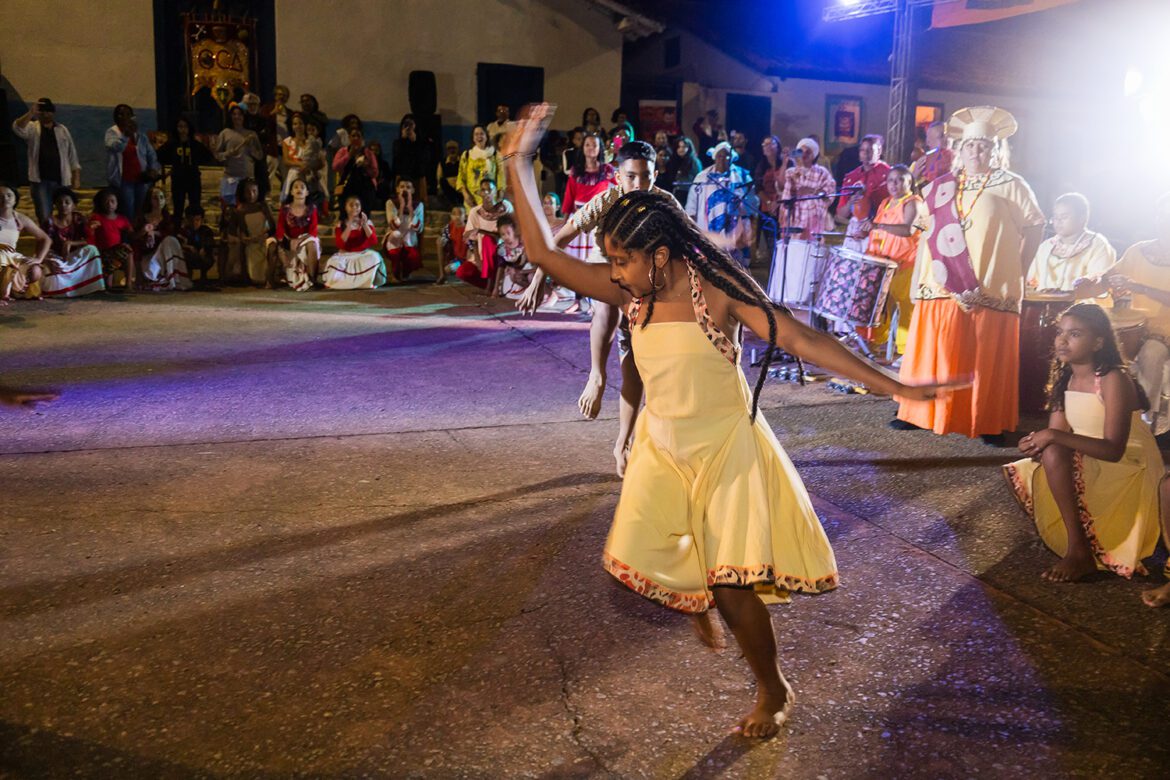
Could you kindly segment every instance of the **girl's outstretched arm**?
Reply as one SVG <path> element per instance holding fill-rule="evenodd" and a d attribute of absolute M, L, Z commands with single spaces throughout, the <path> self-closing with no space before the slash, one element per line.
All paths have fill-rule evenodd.
<path fill-rule="evenodd" d="M 871 362 L 860 357 L 842 345 L 838 340 L 827 334 L 813 329 L 788 315 L 776 310 L 776 346 L 829 371 L 863 383 L 877 394 L 897 396 L 909 400 L 932 400 L 947 390 L 967 386 L 968 381 L 943 384 L 906 385 Z M 767 315 L 757 306 L 729 298 L 730 311 L 734 318 L 767 342 L 769 331 Z"/>
<path fill-rule="evenodd" d="M 609 265 L 583 263 L 558 250 L 549 226 L 543 217 L 541 200 L 530 160 L 534 155 L 553 112 L 549 104 L 538 104 L 524 112 L 514 131 L 506 136 L 502 144 L 509 171 L 515 215 L 531 261 L 563 285 L 582 295 L 616 306 L 625 304 L 627 298 L 622 289 L 611 281 Z"/>

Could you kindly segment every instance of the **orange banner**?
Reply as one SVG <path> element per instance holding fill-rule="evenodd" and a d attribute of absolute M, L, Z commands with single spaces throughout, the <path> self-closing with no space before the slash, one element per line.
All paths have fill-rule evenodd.
<path fill-rule="evenodd" d="M 933 7 L 931 28 L 951 27 L 995 21 L 1019 15 L 1047 10 L 1074 2 L 1076 0 L 956 0 L 952 2 L 936 3 Z"/>

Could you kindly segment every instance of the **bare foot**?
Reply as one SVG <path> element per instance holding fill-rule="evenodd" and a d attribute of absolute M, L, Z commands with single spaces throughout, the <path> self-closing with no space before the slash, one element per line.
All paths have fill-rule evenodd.
<path fill-rule="evenodd" d="M 776 735 L 789 717 L 795 701 L 795 694 L 785 679 L 781 675 L 782 690 L 771 693 L 760 691 L 755 706 L 738 724 L 733 730 L 748 738 L 768 739 Z"/>
<path fill-rule="evenodd" d="M 584 388 L 579 398 L 579 408 L 582 414 L 589 419 L 595 419 L 600 412 L 606 381 L 603 375 L 591 372 Z"/>
<path fill-rule="evenodd" d="M 1089 576 L 1097 571 L 1096 560 L 1087 548 L 1083 550 L 1069 550 L 1061 561 L 1054 566 L 1042 573 L 1042 578 L 1052 582 L 1075 582 Z"/>
<path fill-rule="evenodd" d="M 1142 593 L 1142 599 L 1145 604 L 1150 607 L 1161 607 L 1170 605 L 1170 582 L 1158 588 L 1147 590 Z"/>
<path fill-rule="evenodd" d="M 704 645 L 716 651 L 724 649 L 726 645 L 724 632 L 721 623 L 713 616 L 712 611 L 708 611 L 690 616 L 691 624 L 695 633 Z"/>

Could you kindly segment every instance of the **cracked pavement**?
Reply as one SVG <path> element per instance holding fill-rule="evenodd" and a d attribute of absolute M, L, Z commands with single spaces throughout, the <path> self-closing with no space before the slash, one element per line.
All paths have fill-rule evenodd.
<path fill-rule="evenodd" d="M 618 396 L 610 387 L 600 421 L 580 420 L 575 404 L 587 369 L 587 322 L 551 313 L 527 320 L 461 286 L 302 295 L 244 290 L 14 305 L 0 314 L 0 364 L 5 384 L 58 386 L 63 397 L 35 414 L 0 413 L 5 510 L 0 518 L 0 777 L 834 778 L 879 777 L 1166 777 L 1170 772 L 1170 610 L 1150 611 L 1137 598 L 1148 581 L 1111 579 L 1058 587 L 1037 577 L 1050 558 L 1003 485 L 997 469 L 1012 453 L 961 439 L 888 430 L 889 401 L 832 394 L 823 385 L 768 384 L 761 407 L 805 479 L 837 552 L 843 584 L 836 592 L 772 608 L 784 668 L 799 696 L 791 723 L 775 741 L 751 744 L 728 732 L 753 699 L 750 675 L 734 649 L 716 655 L 698 644 L 685 620 L 614 586 L 598 562 L 621 482 L 611 472 Z"/>

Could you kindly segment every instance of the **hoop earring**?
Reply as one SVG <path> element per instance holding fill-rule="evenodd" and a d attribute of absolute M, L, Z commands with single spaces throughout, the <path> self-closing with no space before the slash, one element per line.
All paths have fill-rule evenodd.
<path fill-rule="evenodd" d="M 657 272 L 657 266 L 652 261 L 649 275 L 649 279 L 652 294 L 655 294 L 666 287 L 666 283 L 665 279 L 661 285 L 656 284 Z"/>

